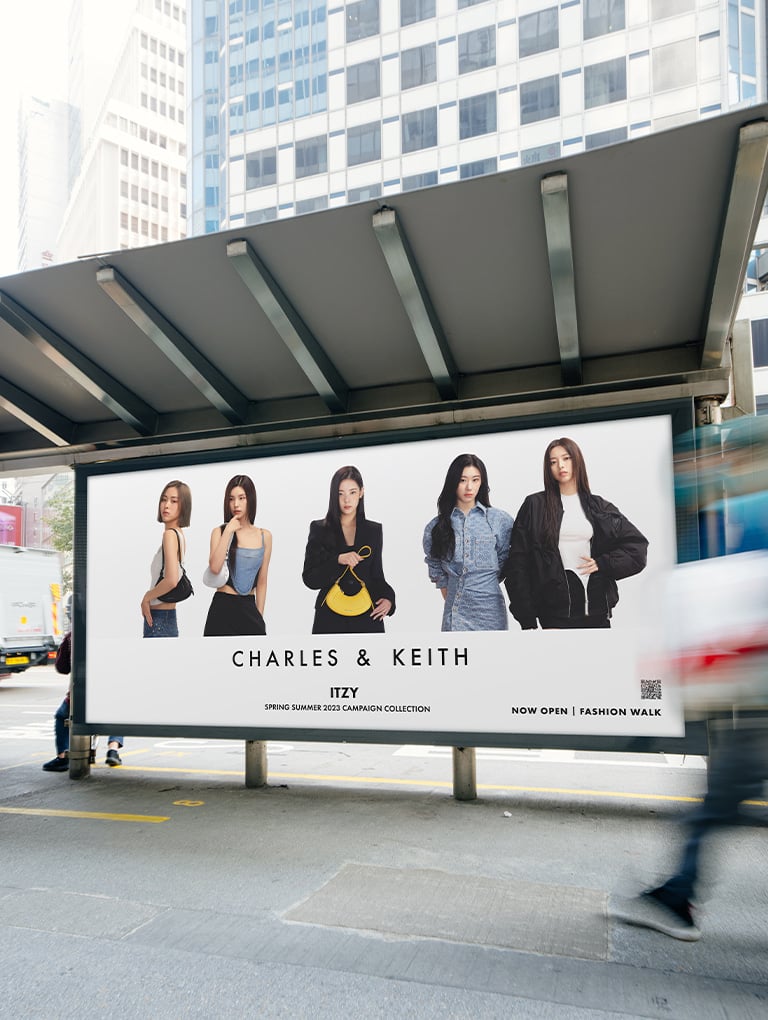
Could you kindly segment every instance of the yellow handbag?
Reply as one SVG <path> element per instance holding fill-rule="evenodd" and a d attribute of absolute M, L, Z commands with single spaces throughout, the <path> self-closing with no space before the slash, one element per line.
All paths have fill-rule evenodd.
<path fill-rule="evenodd" d="M 323 602 L 334 613 L 344 616 L 358 616 L 370 610 L 373 604 L 370 594 L 364 582 L 360 579 L 351 566 L 347 566 L 344 571 L 328 591 Z M 353 595 L 347 595 L 339 585 L 348 571 L 360 585 L 360 590 Z M 363 559 L 368 558 L 372 552 L 371 547 L 366 545 L 360 548 L 356 553 Z"/>

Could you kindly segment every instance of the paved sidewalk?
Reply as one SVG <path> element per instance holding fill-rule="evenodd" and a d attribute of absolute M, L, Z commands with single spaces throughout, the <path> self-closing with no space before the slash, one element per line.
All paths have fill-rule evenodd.
<path fill-rule="evenodd" d="M 468 1017 L 571 1017 L 758 1018 L 768 1015 L 768 897 L 765 870 L 765 830 L 758 823 L 741 826 L 713 854 L 720 877 L 702 919 L 703 940 L 690 945 L 609 920 L 608 896 L 631 891 L 670 863 L 678 838 L 679 803 L 598 800 L 589 796 L 488 792 L 475 803 L 457 803 L 444 788 L 425 791 L 275 780 L 263 790 L 247 790 L 231 777 L 133 771 L 95 767 L 89 780 L 77 783 L 21 764 L 0 774 L 0 931 L 3 946 L 0 1017 L 210 1017 L 238 1011 L 258 1017 Z"/>

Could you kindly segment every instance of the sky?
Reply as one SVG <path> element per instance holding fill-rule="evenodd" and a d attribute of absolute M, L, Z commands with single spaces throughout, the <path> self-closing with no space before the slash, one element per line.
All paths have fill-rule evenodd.
<path fill-rule="evenodd" d="M 0 277 L 17 272 L 18 165 L 17 160 L 17 116 L 20 99 L 24 95 L 33 95 L 43 99 L 66 99 L 67 24 L 70 1 L 63 0 L 0 0 L 0 98 L 0 107 L 3 144 L 0 162 Z"/>

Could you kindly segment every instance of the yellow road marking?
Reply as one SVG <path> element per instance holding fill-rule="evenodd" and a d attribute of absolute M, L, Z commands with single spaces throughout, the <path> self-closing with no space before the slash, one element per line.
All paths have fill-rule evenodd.
<path fill-rule="evenodd" d="M 161 823 L 169 820 L 169 817 L 82 811 L 55 809 L 41 809 L 0 807 L 0 813 L 52 817 L 84 818 L 102 820 L 141 823 Z"/>
<path fill-rule="evenodd" d="M 637 793 L 623 791 L 602 791 L 586 789 L 558 788 L 498 784 L 477 784 L 477 789 L 491 791 L 553 794 L 602 798 L 675 802 L 680 803 L 699 803 L 703 798 L 692 796 Z M 334 782 L 352 784 L 391 785 L 453 789 L 453 781 L 407 779 L 283 772 L 269 771 L 268 779 L 289 779 Z M 243 770 L 222 770 L 164 767 L 130 766 L 129 771 L 229 776 L 241 778 L 245 775 Z M 768 807 L 768 800 L 747 800 L 745 804 L 753 806 Z"/>

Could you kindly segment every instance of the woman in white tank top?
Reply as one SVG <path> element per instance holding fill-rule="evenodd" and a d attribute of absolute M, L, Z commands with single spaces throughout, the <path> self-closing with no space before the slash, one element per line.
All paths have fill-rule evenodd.
<path fill-rule="evenodd" d="M 523 629 L 607 628 L 619 598 L 617 581 L 643 571 L 647 558 L 647 539 L 613 504 L 591 492 L 582 451 L 572 439 L 560 438 L 549 443 L 544 456 L 544 491 L 527 496 L 515 519 L 505 573 L 505 582 L 511 611 Z"/>

